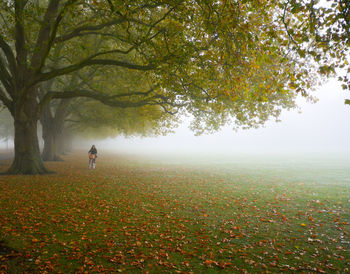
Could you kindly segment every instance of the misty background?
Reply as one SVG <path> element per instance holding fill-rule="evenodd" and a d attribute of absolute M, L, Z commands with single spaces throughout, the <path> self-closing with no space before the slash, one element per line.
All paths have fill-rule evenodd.
<path fill-rule="evenodd" d="M 228 125 L 215 134 L 196 136 L 188 128 L 188 120 L 184 120 L 183 124 L 171 135 L 155 137 L 122 137 L 112 138 L 101 141 L 91 141 L 101 150 L 114 150 L 125 153 L 168 154 L 233 154 L 274 154 L 295 153 L 299 154 L 348 155 L 350 151 L 350 128 L 349 124 L 350 116 L 350 106 L 344 104 L 344 100 L 349 97 L 349 91 L 342 90 L 340 82 L 332 78 L 311 94 L 319 99 L 316 103 L 311 103 L 300 97 L 297 101 L 299 109 L 283 110 L 280 117 L 281 122 L 269 121 L 261 128 L 235 131 Z"/>
<path fill-rule="evenodd" d="M 197 136 L 188 128 L 189 118 L 184 117 L 183 123 L 175 129 L 175 133 L 166 136 L 148 137 L 128 137 L 120 136 L 116 138 L 110 138 L 103 140 L 97 140 L 77 141 L 75 147 L 88 150 L 92 144 L 96 145 L 100 153 L 113 151 L 125 154 L 170 155 L 225 155 L 229 156 L 246 155 L 263 155 L 296 154 L 331 157 L 344 157 L 350 159 L 350 134 L 350 106 L 344 104 L 344 100 L 349 97 L 349 91 L 343 90 L 340 83 L 335 79 L 330 79 L 311 94 L 319 99 L 316 103 L 311 103 L 300 97 L 297 101 L 299 109 L 283 110 L 280 117 L 281 122 L 269 121 L 263 126 L 257 129 L 240 130 L 234 131 L 231 126 L 226 126 L 216 133 Z M 2 148 L 13 148 L 13 141 L 7 143 L 3 140 L 0 144 Z"/>

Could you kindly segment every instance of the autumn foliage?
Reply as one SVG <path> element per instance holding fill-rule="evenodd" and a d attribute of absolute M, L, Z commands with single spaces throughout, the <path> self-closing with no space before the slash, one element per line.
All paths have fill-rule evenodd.
<path fill-rule="evenodd" d="M 314 180 L 304 175 L 304 180 L 281 173 L 255 169 L 229 169 L 218 166 L 202 165 L 182 165 L 174 163 L 162 163 L 152 160 L 112 155 L 99 157 L 96 170 L 88 170 L 85 154 L 65 156 L 65 162 L 50 163 L 49 168 L 57 174 L 30 176 L 0 176 L 0 273 L 18 273 L 22 272 L 45 273 L 94 273 L 127 272 L 160 273 L 168 272 L 181 273 L 215 271 L 240 272 L 290 272 L 301 271 L 313 273 L 345 272 L 349 270 L 349 186 L 339 184 L 327 185 L 315 184 Z M 8 162 L 2 162 L 1 168 L 5 170 Z"/>

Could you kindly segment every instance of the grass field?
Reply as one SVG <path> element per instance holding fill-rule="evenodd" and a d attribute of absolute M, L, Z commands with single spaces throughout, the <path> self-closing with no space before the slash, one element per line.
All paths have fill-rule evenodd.
<path fill-rule="evenodd" d="M 181 158 L 166 158 L 137 157 L 108 154 L 99 157 L 96 170 L 87 170 L 86 153 L 77 153 L 64 157 L 66 162 L 48 163 L 48 167 L 57 173 L 43 176 L 0 176 L 0 238 L 2 242 L 0 250 L 0 273 L 42 272 L 71 273 L 125 272 L 176 273 L 208 273 L 222 271 L 242 273 L 271 272 L 340 273 L 349 272 L 350 266 L 350 159 L 330 158 L 276 158 L 272 159 L 247 157 L 231 159 L 201 157 L 201 159 Z M 0 161 L 0 169 L 5 170 L 10 161 Z"/>

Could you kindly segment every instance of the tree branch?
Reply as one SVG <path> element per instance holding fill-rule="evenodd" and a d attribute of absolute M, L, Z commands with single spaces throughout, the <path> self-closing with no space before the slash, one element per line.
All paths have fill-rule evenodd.
<path fill-rule="evenodd" d="M 13 112 L 13 103 L 6 95 L 5 91 L 0 87 L 0 99 L 3 103 L 9 110 L 12 114 Z"/>
<path fill-rule="evenodd" d="M 72 72 L 76 71 L 84 67 L 92 66 L 97 65 L 105 65 L 116 66 L 137 70 L 145 71 L 154 69 L 157 67 L 153 64 L 143 65 L 134 64 L 127 62 L 115 60 L 107 59 L 93 59 L 87 58 L 79 63 L 59 69 L 53 70 L 49 72 L 45 73 L 41 73 L 40 77 L 34 82 L 31 84 L 33 85 L 39 82 L 48 80 L 55 77 L 62 75 L 68 74 Z"/>
<path fill-rule="evenodd" d="M 11 74 L 14 77 L 16 77 L 17 72 L 16 65 L 16 60 L 13 52 L 11 48 L 6 42 L 0 34 L 0 47 L 4 53 L 8 62 Z"/>
<path fill-rule="evenodd" d="M 294 39 L 294 38 L 290 32 L 288 26 L 287 22 L 286 21 L 286 14 L 287 10 L 290 0 L 288 0 L 286 4 L 285 5 L 282 18 L 282 23 L 283 21 L 284 26 L 289 38 L 292 42 L 297 48 L 297 49 L 301 49 L 300 48 L 298 44 Z"/>
<path fill-rule="evenodd" d="M 155 97 L 148 98 L 144 100 L 136 101 L 138 102 L 128 101 L 122 101 L 116 100 L 112 97 L 99 92 L 95 92 L 88 90 L 74 90 L 70 91 L 63 91 L 65 92 L 54 91 L 48 92 L 41 101 L 39 105 L 43 106 L 53 99 L 67 99 L 71 98 L 80 97 L 90 98 L 99 101 L 104 104 L 114 107 L 126 108 L 133 107 L 138 107 L 150 104 L 152 104 L 152 101 Z"/>
<path fill-rule="evenodd" d="M 68 99 L 72 98 L 81 97 L 90 98 L 98 101 L 106 105 L 113 107 L 125 108 L 140 107 L 147 105 L 158 105 L 162 107 L 167 113 L 171 114 L 175 114 L 178 112 L 172 112 L 165 108 L 167 106 L 179 108 L 185 106 L 185 104 L 176 103 L 176 102 L 169 101 L 169 97 L 159 94 L 152 95 L 146 98 L 135 101 L 128 100 L 116 100 L 116 96 L 111 96 L 95 91 L 80 89 L 81 90 L 62 91 L 64 92 L 56 91 L 50 91 L 44 96 L 39 104 L 39 110 L 42 111 L 45 106 L 53 99 Z M 149 91 L 145 92 L 136 92 L 133 94 L 143 94 L 150 93 L 154 90 L 152 87 Z M 121 95 L 124 96 L 124 94 Z"/>
<path fill-rule="evenodd" d="M 350 6 L 349 2 L 345 1 L 339 1 L 339 5 L 342 15 L 343 20 L 344 18 L 345 24 L 344 28 L 346 32 L 348 37 L 348 42 L 350 38 Z M 345 9 L 343 6 L 344 3 Z"/>
<path fill-rule="evenodd" d="M 31 67 L 35 75 L 42 67 L 51 48 L 52 44 L 53 37 L 56 33 L 57 26 L 61 20 L 63 15 L 60 13 L 56 20 L 55 24 L 52 23 L 55 19 L 59 4 L 60 0 L 50 0 L 49 4 L 46 10 L 41 28 L 40 28 L 36 43 L 34 47 L 35 50 L 31 60 Z M 68 4 L 73 1 L 68 1 L 66 5 Z M 62 12 L 66 9 L 64 8 Z"/>
<path fill-rule="evenodd" d="M 11 76 L 8 71 L 4 61 L 0 55 L 0 80 L 3 85 L 8 92 L 10 91 L 10 96 L 11 94 L 12 89 L 13 91 L 13 86 L 11 80 Z"/>
<path fill-rule="evenodd" d="M 25 33 L 23 23 L 23 11 L 25 4 L 26 6 L 26 1 L 22 0 L 16 0 L 15 3 L 15 43 L 16 53 L 17 71 L 19 75 L 19 81 L 21 85 L 24 80 L 24 76 L 27 66 L 27 51 L 25 41 Z"/>
<path fill-rule="evenodd" d="M 13 28 L 10 28 L 8 23 L 4 16 L 3 15 L 1 11 L 0 14 L 0 15 L 2 19 L 3 23 L 6 27 L 7 28 L 7 32 L 11 32 L 11 29 Z"/>
<path fill-rule="evenodd" d="M 88 31 L 93 31 L 100 30 L 106 27 L 112 26 L 126 21 L 126 19 L 124 18 L 120 18 L 102 24 L 96 25 L 87 25 L 79 27 L 72 31 L 71 33 L 57 37 L 54 42 L 56 43 L 63 42 L 69 40 L 78 36 L 82 36 L 87 34 L 91 34 L 89 32 L 85 33 L 83 33 L 81 32 Z"/>
<path fill-rule="evenodd" d="M 94 68 L 92 71 L 87 73 L 87 75 L 83 75 L 83 76 L 78 73 L 80 72 L 78 72 L 73 76 L 76 76 L 80 81 L 79 83 L 74 85 L 74 89 L 82 87 L 85 85 L 89 85 L 87 84 L 95 78 L 93 77 L 97 70 L 97 68 Z M 70 87 L 72 90 L 72 85 Z"/>
<path fill-rule="evenodd" d="M 160 85 L 157 85 L 152 87 L 148 90 L 143 92 L 142 91 L 138 92 L 139 91 L 123 93 L 115 95 L 110 96 L 110 97 L 115 99 L 118 98 L 126 97 L 141 96 L 148 96 Z M 89 81 L 86 81 L 82 84 L 85 84 L 90 90 L 95 92 L 99 92 L 99 91 L 92 87 L 88 82 Z M 84 80 L 83 78 L 80 79 Z"/>
<path fill-rule="evenodd" d="M 128 18 L 122 14 L 118 13 L 121 18 L 115 19 L 108 22 L 97 25 L 86 25 L 79 27 L 78 27 L 72 31 L 72 32 L 65 35 L 58 37 L 53 41 L 56 43 L 63 42 L 79 36 L 92 35 L 101 35 L 101 33 L 97 32 L 93 32 L 96 31 L 101 30 L 107 27 L 120 24 L 126 22 L 130 22 L 149 27 L 149 32 L 158 24 L 166 18 L 170 12 L 174 10 L 174 8 L 172 8 L 161 18 L 152 24 L 147 23 L 138 19 L 132 18 Z"/>
<path fill-rule="evenodd" d="M 147 96 L 151 94 L 158 86 L 159 85 L 151 87 L 148 91 L 142 92 L 137 92 L 123 93 L 116 95 L 111 96 L 111 98 L 120 98 L 130 96 Z"/>
<path fill-rule="evenodd" d="M 64 99 L 66 100 L 61 100 L 61 101 L 56 109 L 55 114 L 55 115 L 54 119 L 56 124 L 61 123 L 63 123 L 66 116 L 67 116 L 69 104 L 70 104 L 71 99 Z"/>
<path fill-rule="evenodd" d="M 165 112 L 168 114 L 173 115 L 177 114 L 179 110 L 178 108 L 176 111 L 169 111 L 166 107 L 165 105 L 160 104 L 160 105 L 164 111 Z"/>

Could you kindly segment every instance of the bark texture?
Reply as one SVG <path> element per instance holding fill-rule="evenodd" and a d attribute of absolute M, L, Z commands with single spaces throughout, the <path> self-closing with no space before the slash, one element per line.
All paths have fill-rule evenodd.
<path fill-rule="evenodd" d="M 42 154 L 42 159 L 45 161 L 62 161 L 62 159 L 59 155 L 59 152 L 57 146 L 57 135 L 52 131 L 49 130 L 51 129 L 45 129 L 45 131 L 43 126 L 43 132 L 44 146 Z"/>
<path fill-rule="evenodd" d="M 9 174 L 43 174 L 49 172 L 45 167 L 41 157 L 37 135 L 37 122 L 38 122 L 36 105 L 34 100 L 28 100 L 18 105 L 15 110 L 15 137 L 14 139 L 15 155 L 12 165 L 8 171 Z"/>
<path fill-rule="evenodd" d="M 59 156 L 58 143 L 58 137 L 60 129 L 58 124 L 55 118 L 54 119 L 48 104 L 42 114 L 40 121 L 42 125 L 42 135 L 44 142 L 44 146 L 42 155 L 42 159 L 45 161 L 62 161 L 61 157 Z"/>

